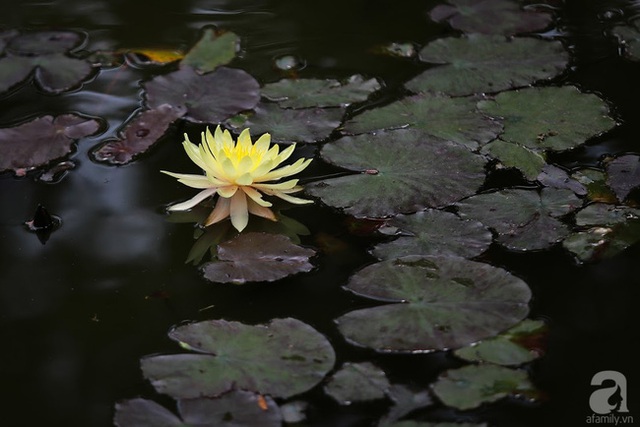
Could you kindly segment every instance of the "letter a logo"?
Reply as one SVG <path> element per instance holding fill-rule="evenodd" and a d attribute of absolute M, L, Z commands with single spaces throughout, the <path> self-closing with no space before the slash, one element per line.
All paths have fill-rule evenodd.
<path fill-rule="evenodd" d="M 589 404 L 594 413 L 601 414 L 608 414 L 614 412 L 629 412 L 627 406 L 627 384 L 625 376 L 619 372 L 615 371 L 602 371 L 595 374 L 590 382 L 592 386 L 605 386 L 593 391 L 589 400 Z"/>

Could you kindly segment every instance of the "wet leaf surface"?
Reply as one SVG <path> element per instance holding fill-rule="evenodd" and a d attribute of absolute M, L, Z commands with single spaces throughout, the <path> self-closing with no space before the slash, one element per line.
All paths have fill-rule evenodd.
<path fill-rule="evenodd" d="M 213 71 L 219 66 L 227 64 L 233 60 L 239 48 L 240 39 L 237 35 L 231 32 L 227 32 L 217 35 L 215 30 L 211 28 L 206 28 L 200 39 L 185 56 L 181 61 L 181 65 L 186 65 L 203 74 Z"/>
<path fill-rule="evenodd" d="M 198 123 L 220 123 L 242 111 L 254 108 L 260 99 L 260 90 L 258 82 L 251 76 L 243 70 L 220 67 L 213 72 L 204 75 L 200 75 L 190 67 L 185 66 L 177 71 L 154 78 L 142 84 L 146 92 L 146 104 L 151 109 L 157 108 L 164 104 L 168 104 L 176 108 L 185 108 L 187 112 L 184 118 L 190 121 Z"/>
<path fill-rule="evenodd" d="M 398 228 L 401 236 L 392 242 L 377 244 L 372 251 L 373 255 L 380 259 L 387 259 L 396 258 L 408 255 L 455 255 L 467 258 L 472 258 L 479 255 L 489 247 L 492 241 L 492 234 L 484 225 L 477 221 L 462 220 L 456 215 L 448 212 L 435 210 L 426 210 L 410 215 L 398 215 L 387 222 L 388 226 Z"/>
<path fill-rule="evenodd" d="M 481 152 L 499 160 L 502 166 L 508 168 L 515 168 L 521 171 L 524 176 L 527 180 L 532 181 L 536 179 L 542 171 L 546 162 L 543 155 L 535 151 L 517 144 L 505 142 L 501 140 L 496 140 L 486 145 L 482 148 Z"/>
<path fill-rule="evenodd" d="M 344 138 L 324 146 L 320 157 L 333 164 L 359 173 L 306 185 L 306 191 L 331 206 L 344 209 L 346 213 L 359 217 L 383 217 L 400 213 L 410 213 L 429 207 L 443 206 L 475 193 L 484 180 L 484 158 L 458 145 L 423 136 L 411 130 L 398 130 Z M 441 191 L 443 187 L 447 188 L 446 192 Z"/>
<path fill-rule="evenodd" d="M 587 192 L 587 197 L 590 201 L 606 203 L 617 203 L 617 197 L 606 183 L 606 174 L 600 170 L 590 169 L 579 169 L 571 174 L 571 178 L 576 180 L 586 188 Z"/>
<path fill-rule="evenodd" d="M 578 181 L 570 177 L 566 171 L 556 166 L 546 164 L 543 168 L 537 179 L 543 186 L 559 189 L 567 189 L 573 191 L 576 195 L 583 196 L 588 194 L 587 188 Z"/>
<path fill-rule="evenodd" d="M 314 267 L 308 259 L 316 254 L 314 250 L 295 245 L 290 239 L 285 236 L 274 234 L 252 232 L 240 234 L 232 240 L 218 245 L 217 254 L 217 260 L 204 264 L 202 270 L 206 279 L 213 282 L 241 284 L 248 282 L 271 282 L 295 274 L 309 271 Z"/>
<path fill-rule="evenodd" d="M 61 53 L 67 52 L 77 47 L 83 42 L 84 36 L 78 33 L 70 31 L 39 31 L 37 32 L 26 32 L 16 36 L 10 40 L 7 47 L 7 51 L 16 55 L 33 56 Z"/>
<path fill-rule="evenodd" d="M 570 231 L 568 226 L 556 219 L 580 207 L 582 203 L 571 190 L 562 190 L 546 188 L 539 193 L 535 190 L 515 189 L 509 189 L 473 196 L 458 203 L 459 213 L 462 218 L 476 219 L 499 233 L 496 241 L 509 249 L 521 251 L 547 249 L 568 235 Z"/>
<path fill-rule="evenodd" d="M 366 100 L 369 95 L 382 87 L 376 79 L 366 79 L 359 75 L 355 75 L 343 82 L 331 79 L 326 80 L 314 79 L 284 79 L 274 83 L 266 84 L 262 90 L 262 94 L 269 100 L 278 102 L 282 107 L 291 108 L 330 107 L 344 107 L 350 104 Z"/>
<path fill-rule="evenodd" d="M 443 38 L 431 42 L 420 51 L 420 61 L 441 65 L 430 68 L 404 85 L 413 92 L 439 92 L 456 96 L 487 92 L 491 93 L 528 85 L 536 81 L 553 77 L 560 73 L 567 65 L 569 58 L 561 43 L 529 38 L 516 38 L 508 40 L 502 36 L 491 36 L 475 34 L 456 38 Z"/>
<path fill-rule="evenodd" d="M 607 184 L 615 193 L 619 201 L 624 201 L 632 190 L 640 185 L 640 156 L 634 155 L 623 155 L 611 161 L 606 165 L 607 177 Z"/>
<path fill-rule="evenodd" d="M 447 371 L 443 374 L 433 386 L 432 390 L 444 404 L 462 410 L 474 409 L 484 403 L 494 402 L 510 395 L 514 395 L 533 391 L 534 387 L 529 380 L 525 371 L 517 370 L 489 364 L 483 365 L 472 365 Z"/>
<path fill-rule="evenodd" d="M 442 96 L 424 94 L 408 97 L 382 107 L 368 110 L 345 122 L 344 131 L 350 134 L 357 134 L 386 129 L 410 128 L 423 135 L 436 137 L 465 145 L 473 149 L 496 138 L 502 129 L 501 124 L 488 118 L 476 110 L 476 100 L 465 98 L 450 98 Z"/>
<path fill-rule="evenodd" d="M 74 141 L 93 134 L 97 132 L 100 126 L 99 121 L 71 114 L 56 116 L 44 116 L 14 127 L 0 129 L 0 171 L 12 170 L 17 173 L 21 170 L 30 170 L 47 164 L 68 155 L 73 149 Z"/>
<path fill-rule="evenodd" d="M 141 364 L 143 372 L 158 392 L 180 399 L 215 396 L 233 389 L 243 389 L 273 396 L 287 398 L 306 391 L 317 385 L 333 367 L 335 360 L 334 350 L 325 337 L 309 326 L 296 319 L 274 319 L 267 325 L 250 325 L 222 320 L 213 320 L 180 326 L 170 331 L 169 336 L 183 347 L 198 352 L 197 354 L 184 354 L 149 356 L 142 359 Z"/>
<path fill-rule="evenodd" d="M 595 94 L 581 93 L 577 88 L 570 86 L 563 87 L 553 87 L 531 88 L 501 93 L 496 96 L 494 101 L 482 101 L 477 105 L 482 111 L 491 116 L 502 119 L 504 126 L 504 133 L 499 137 L 504 141 L 516 143 L 532 149 L 568 150 L 582 144 L 587 140 L 613 128 L 617 124 L 609 115 L 607 104 Z"/>
<path fill-rule="evenodd" d="M 392 384 L 387 393 L 393 403 L 387 415 L 382 418 L 379 424 L 381 426 L 386 426 L 395 421 L 400 419 L 417 409 L 428 407 L 434 404 L 432 397 L 426 389 L 415 391 L 406 386 L 398 384 Z"/>
<path fill-rule="evenodd" d="M 358 295 L 391 304 L 357 310 L 347 313 L 336 320 L 339 330 L 349 342 L 384 352 L 407 352 L 440 350 L 460 347 L 482 339 L 494 336 L 526 317 L 531 293 L 526 283 L 502 269 L 456 257 L 428 257 L 408 256 L 371 265 L 354 274 L 345 288 Z"/>
<path fill-rule="evenodd" d="M 342 405 L 348 405 L 355 402 L 361 402 L 381 399 L 385 398 L 390 385 L 383 370 L 368 362 L 361 363 L 346 363 L 334 374 L 329 379 L 324 388 L 326 394 Z"/>
<path fill-rule="evenodd" d="M 164 104 L 155 109 L 140 111 L 127 121 L 118 132 L 117 139 L 110 139 L 103 142 L 92 152 L 93 158 L 98 161 L 116 165 L 122 165 L 130 162 L 153 146 L 166 132 L 171 124 L 185 113 L 184 109 L 174 107 Z"/>
<path fill-rule="evenodd" d="M 510 35 L 543 30 L 552 22 L 551 14 L 537 12 L 532 10 L 524 10 L 519 2 L 504 0 L 447 0 L 448 4 L 436 6 L 429 14 L 432 19 L 437 22 L 447 21 L 453 28 L 470 33 L 497 34 Z"/>

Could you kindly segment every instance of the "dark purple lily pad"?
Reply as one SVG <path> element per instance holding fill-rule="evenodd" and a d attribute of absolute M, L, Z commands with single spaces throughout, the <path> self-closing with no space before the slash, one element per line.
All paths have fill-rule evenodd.
<path fill-rule="evenodd" d="M 636 155 L 623 155 L 611 161 L 606 165 L 607 175 L 607 184 L 615 193 L 619 201 L 624 201 L 631 191 L 640 185 L 640 156 Z"/>
<path fill-rule="evenodd" d="M 33 169 L 47 164 L 63 157 L 71 152 L 75 140 L 91 135 L 97 132 L 101 124 L 96 120 L 70 114 L 55 117 L 45 116 L 14 127 L 0 129 L 0 171 L 12 170 L 16 172 Z"/>
<path fill-rule="evenodd" d="M 163 136 L 171 124 L 186 112 L 182 107 L 175 107 L 165 104 L 155 109 L 140 111 L 126 122 L 122 129 L 118 130 L 118 138 L 105 141 L 92 151 L 92 156 L 95 160 L 115 165 L 120 165 L 128 163 L 141 154 L 145 152 Z"/>
<path fill-rule="evenodd" d="M 568 189 L 572 191 L 577 195 L 584 196 L 588 193 L 587 188 L 580 182 L 570 177 L 566 171 L 556 166 L 547 164 L 543 168 L 537 179 L 543 186 L 559 189 Z"/>
<path fill-rule="evenodd" d="M 288 237 L 274 234 L 252 232 L 241 234 L 230 241 L 218 245 L 217 256 L 218 260 L 204 264 L 202 268 L 205 278 L 213 282 L 241 284 L 248 282 L 271 282 L 295 274 L 309 271 L 314 268 L 308 259 L 316 254 L 314 250 L 295 245 Z"/>
<path fill-rule="evenodd" d="M 260 88 L 258 82 L 250 75 L 243 70 L 221 67 L 210 73 L 201 75 L 189 66 L 184 66 L 177 71 L 157 77 L 143 84 L 146 94 L 146 104 L 152 110 L 163 104 L 186 108 L 185 119 L 198 123 L 219 123 L 243 111 L 253 109 L 260 99 Z"/>
<path fill-rule="evenodd" d="M 28 32 L 17 36 L 11 39 L 7 46 L 7 51 L 17 55 L 32 56 L 67 52 L 79 46 L 84 41 L 84 36 L 78 33 L 70 31 L 40 31 L 36 32 Z"/>
<path fill-rule="evenodd" d="M 439 22 L 447 21 L 453 28 L 470 33 L 496 34 L 511 35 L 542 30 L 552 22 L 552 15 L 531 10 L 524 10 L 518 1 L 506 0 L 447 0 L 448 5 L 439 5 L 432 9 L 429 15 L 434 21 Z"/>

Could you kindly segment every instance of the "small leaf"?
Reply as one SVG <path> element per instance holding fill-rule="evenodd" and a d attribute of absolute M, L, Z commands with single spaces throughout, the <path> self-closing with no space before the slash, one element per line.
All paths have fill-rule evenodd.
<path fill-rule="evenodd" d="M 225 32 L 217 35 L 215 30 L 211 28 L 206 28 L 200 39 L 191 49 L 181 61 L 181 65 L 187 65 L 202 74 L 208 73 L 215 70 L 219 66 L 227 64 L 233 60 L 239 48 L 239 37 L 235 34 L 231 32 Z"/>
<path fill-rule="evenodd" d="M 393 384 L 389 389 L 387 394 L 393 403 L 387 415 L 381 419 L 379 426 L 386 426 L 393 422 L 398 420 L 408 414 L 417 409 L 428 407 L 434 404 L 432 397 L 427 390 L 414 391 L 406 386 L 398 384 Z"/>
<path fill-rule="evenodd" d="M 44 55 L 39 57 L 33 58 L 32 63 L 36 68 L 35 79 L 42 89 L 48 92 L 55 93 L 59 93 L 70 90 L 78 85 L 92 74 L 93 68 L 91 64 L 84 60 L 69 57 L 62 53 L 56 54 Z"/>
<path fill-rule="evenodd" d="M 624 201 L 632 190 L 640 185 L 640 156 L 634 155 L 623 155 L 611 161 L 606 165 L 607 175 L 607 183 L 614 191 L 619 201 Z"/>
<path fill-rule="evenodd" d="M 361 402 L 385 398 L 390 385 L 384 372 L 374 365 L 368 362 L 361 363 L 345 363 L 328 381 L 324 388 L 325 393 L 342 405 L 348 405 L 354 402 Z"/>
<path fill-rule="evenodd" d="M 497 158 L 504 167 L 511 168 L 516 168 L 521 171 L 527 180 L 532 181 L 536 179 L 542 171 L 545 164 L 546 164 L 544 156 L 537 152 L 517 144 L 505 142 L 501 140 L 496 140 L 483 147 L 481 152 L 489 155 L 494 158 Z"/>
<path fill-rule="evenodd" d="M 566 171 L 554 165 L 545 165 L 537 179 L 543 186 L 559 189 L 567 189 L 572 191 L 579 196 L 587 195 L 588 191 L 580 182 L 570 177 Z"/>
<path fill-rule="evenodd" d="M 153 401 L 140 398 L 128 400 L 116 404 L 114 422 L 117 427 L 189 427 L 182 422 L 179 418 L 166 408 Z"/>

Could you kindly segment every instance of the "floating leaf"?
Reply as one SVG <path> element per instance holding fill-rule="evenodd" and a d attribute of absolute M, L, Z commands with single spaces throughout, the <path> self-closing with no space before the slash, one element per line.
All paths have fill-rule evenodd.
<path fill-rule="evenodd" d="M 578 181 L 570 177 L 566 171 L 556 166 L 547 164 L 543 167 L 541 172 L 537 179 L 543 186 L 559 189 L 567 189 L 572 191 L 576 194 L 582 196 L 587 195 L 587 189 Z"/>
<path fill-rule="evenodd" d="M 635 25 L 633 26 L 619 26 L 614 28 L 613 32 L 622 42 L 625 48 L 624 50 L 625 56 L 632 60 L 640 60 L 640 32 Z"/>
<path fill-rule="evenodd" d="M 17 173 L 19 169 L 31 170 L 63 157 L 71 152 L 75 140 L 88 136 L 97 132 L 100 126 L 98 121 L 71 114 L 66 114 L 55 117 L 51 116 L 44 116 L 14 127 L 0 129 L 0 171 L 13 170 Z"/>
<path fill-rule="evenodd" d="M 19 83 L 25 80 L 31 73 L 34 67 L 30 58 L 11 56 L 7 56 L 0 58 L 0 93 L 8 91 Z"/>
<path fill-rule="evenodd" d="M 527 180 L 532 181 L 536 179 L 541 172 L 546 162 L 544 156 L 537 152 L 517 144 L 505 142 L 501 140 L 496 140 L 484 146 L 481 152 L 489 155 L 494 158 L 497 158 L 504 167 L 511 168 L 516 168 L 521 171 Z"/>
<path fill-rule="evenodd" d="M 393 242 L 377 244 L 373 251 L 373 255 L 380 259 L 387 259 L 396 258 L 408 255 L 455 255 L 467 258 L 472 258 L 484 252 L 492 242 L 492 234 L 484 225 L 476 221 L 462 220 L 457 216 L 451 213 L 437 210 L 427 210 L 410 215 L 398 215 L 387 222 L 389 226 L 396 227 L 404 233 Z"/>
<path fill-rule="evenodd" d="M 497 242 L 512 250 L 538 250 L 548 248 L 569 234 L 569 228 L 556 218 L 564 215 L 581 206 L 581 201 L 571 191 L 546 188 L 539 193 L 533 190 L 517 189 L 507 189 L 495 192 L 482 194 L 468 198 L 458 203 L 460 217 L 478 220 L 498 232 Z"/>
<path fill-rule="evenodd" d="M 137 65 L 145 65 L 150 63 L 155 65 L 166 64 L 182 59 L 185 55 L 183 52 L 174 48 L 164 48 L 158 47 L 154 48 L 148 47 L 147 48 L 142 47 L 136 48 L 119 49 L 114 53 L 125 54 L 129 61 Z"/>
<path fill-rule="evenodd" d="M 615 193 L 619 201 L 624 201 L 631 191 L 640 185 L 640 156 L 634 155 L 623 155 L 607 163 L 606 168 L 608 177 L 606 182 Z"/>
<path fill-rule="evenodd" d="M 262 90 L 262 94 L 269 100 L 278 102 L 282 107 L 291 108 L 326 107 L 345 107 L 352 103 L 366 100 L 370 94 L 381 88 L 380 83 L 375 79 L 365 80 L 361 75 L 353 75 L 343 83 L 336 80 L 304 79 L 285 79 L 265 85 Z"/>
<path fill-rule="evenodd" d="M 325 145 L 321 152 L 322 158 L 335 165 L 361 173 L 327 180 L 307 185 L 307 192 L 322 199 L 328 205 L 344 209 L 349 214 L 360 217 L 383 217 L 399 213 L 414 212 L 429 207 L 443 206 L 475 193 L 484 180 L 484 158 L 458 145 L 424 136 L 409 129 L 343 138 L 334 143 Z"/>
<path fill-rule="evenodd" d="M 232 32 L 225 32 L 217 35 L 215 30 L 211 28 L 206 28 L 200 39 L 191 49 L 182 60 L 180 64 L 189 66 L 198 72 L 203 74 L 211 72 L 221 65 L 225 65 L 233 60 L 239 48 L 239 37 Z"/>
<path fill-rule="evenodd" d="M 176 108 L 185 107 L 187 111 L 185 118 L 195 123 L 220 123 L 232 116 L 242 111 L 254 108 L 259 100 L 259 83 L 251 76 L 243 70 L 220 67 L 213 72 L 203 75 L 198 74 L 191 67 L 185 66 L 177 71 L 157 77 L 143 84 L 146 92 L 146 103 L 151 110 L 157 108 L 164 104 L 168 104 Z"/>
<path fill-rule="evenodd" d="M 136 157 L 145 152 L 163 136 L 171 124 L 185 113 L 185 109 L 164 104 L 155 109 L 140 111 L 127 121 L 119 131 L 117 139 L 110 139 L 105 141 L 92 152 L 92 156 L 98 161 L 116 165 L 121 165 L 131 162 Z"/>
<path fill-rule="evenodd" d="M 533 392 L 534 387 L 529 380 L 525 371 L 517 370 L 489 364 L 485 365 L 472 365 L 446 371 L 433 386 L 433 391 L 444 404 L 461 410 L 473 409 L 484 403 L 494 402 L 507 396 Z"/>
<path fill-rule="evenodd" d="M 8 44 L 7 51 L 17 55 L 34 56 L 50 54 L 65 53 L 79 46 L 82 42 L 84 37 L 78 33 L 70 31 L 39 31 L 37 32 L 30 32 L 21 34 L 11 39 Z"/>
<path fill-rule="evenodd" d="M 504 366 L 515 366 L 530 362 L 541 356 L 541 349 L 537 346 L 541 336 L 546 332 L 546 326 L 544 322 L 525 319 L 524 321 L 507 331 L 497 336 L 457 350 L 453 353 L 459 357 L 468 361 L 477 362 L 487 362 Z"/>
<path fill-rule="evenodd" d="M 500 136 L 504 141 L 516 143 L 534 149 L 568 150 L 582 144 L 588 139 L 608 130 L 616 125 L 615 121 L 609 117 L 607 104 L 596 95 L 579 92 L 577 88 L 570 86 L 563 87 L 539 87 L 501 93 L 496 96 L 494 101 L 481 101 L 477 106 L 484 112 L 494 117 L 502 118 L 504 125 L 504 133 Z"/>
<path fill-rule="evenodd" d="M 569 58 L 561 43 L 529 38 L 517 38 L 508 40 L 501 36 L 489 36 L 477 34 L 473 34 L 459 38 L 449 38 L 439 39 L 425 46 L 419 54 L 422 61 L 442 65 L 430 68 L 404 85 L 413 92 L 439 92 L 456 96 L 487 92 L 497 92 L 512 88 L 526 86 L 538 80 L 554 77 L 566 67 Z M 496 22 L 492 17 L 492 25 Z"/>
<path fill-rule="evenodd" d="M 616 196 L 606 183 L 606 174 L 600 170 L 590 169 L 581 169 L 571 174 L 571 178 L 574 179 L 586 187 L 588 199 L 595 202 L 610 203 L 617 203 L 617 198 Z"/>
<path fill-rule="evenodd" d="M 328 381 L 324 388 L 325 392 L 341 405 L 348 405 L 354 402 L 361 402 L 385 398 L 390 385 L 383 370 L 368 362 L 361 363 L 345 363 Z"/>
<path fill-rule="evenodd" d="M 460 347 L 495 335 L 522 320 L 528 313 L 528 303 L 531 293 L 525 282 L 502 269 L 456 257 L 430 257 L 408 256 L 371 265 L 361 270 L 351 277 L 346 288 L 357 295 L 391 303 L 386 305 L 349 312 L 336 320 L 339 330 L 350 342 L 380 351 L 399 352 L 431 351 Z"/>
<path fill-rule="evenodd" d="M 345 122 L 344 129 L 347 133 L 356 134 L 385 129 L 411 128 L 427 136 L 433 136 L 465 145 L 473 149 L 480 145 L 495 139 L 503 127 L 497 122 L 489 119 L 477 111 L 475 100 L 466 98 L 452 98 L 436 95 L 423 94 L 401 99 L 386 106 L 366 111 Z"/>
<path fill-rule="evenodd" d="M 318 142 L 328 138 L 331 134 L 341 123 L 345 110 L 341 108 L 319 108 L 287 109 L 279 107 L 273 103 L 261 103 L 255 107 L 254 112 L 231 119 L 228 123 L 237 128 L 250 128 L 253 135 L 269 132 L 273 143 L 295 143 L 302 142 L 309 143 Z"/>
<path fill-rule="evenodd" d="M 179 418 L 166 408 L 153 401 L 140 398 L 136 398 L 116 404 L 116 408 L 114 422 L 117 427 L 188 427 Z"/>
<path fill-rule="evenodd" d="M 640 219 L 640 209 L 636 209 L 623 206 L 617 206 L 600 203 L 595 203 L 587 206 L 576 214 L 576 225 L 581 227 L 590 226 L 610 226 L 626 222 L 627 221 Z"/>
<path fill-rule="evenodd" d="M 306 391 L 318 384 L 333 367 L 335 360 L 334 350 L 325 337 L 309 326 L 296 319 L 273 319 L 269 324 L 252 326 L 223 320 L 214 320 L 179 326 L 169 333 L 170 338 L 186 347 L 201 353 L 151 356 L 142 359 L 141 364 L 144 375 L 150 380 L 158 392 L 168 394 L 175 398 L 183 399 L 216 396 L 232 389 L 243 389 L 273 396 L 287 398 Z"/>
<path fill-rule="evenodd" d="M 48 92 L 57 93 L 67 91 L 75 87 L 92 74 L 93 68 L 91 64 L 84 60 L 68 57 L 63 54 L 53 54 L 37 57 L 32 59 L 32 63 L 35 68 L 35 79 L 42 89 Z"/>
<path fill-rule="evenodd" d="M 388 424 L 401 418 L 415 410 L 427 407 L 433 405 L 433 400 L 427 390 L 414 391 L 404 385 L 394 384 L 389 389 L 387 393 L 388 397 L 392 400 L 393 404 L 390 409 L 388 414 L 382 418 L 379 424 L 381 426 L 387 426 Z"/>
<path fill-rule="evenodd" d="M 264 233 L 242 233 L 232 240 L 218 245 L 217 254 L 217 260 L 204 264 L 202 268 L 205 278 L 214 282 L 241 284 L 248 282 L 274 281 L 297 273 L 310 271 L 313 267 L 308 259 L 316 254 L 314 250 L 295 245 L 286 236 Z"/>
<path fill-rule="evenodd" d="M 453 28 L 471 33 L 497 34 L 510 35 L 541 30 L 547 27 L 552 21 L 551 15 L 530 10 L 524 10 L 518 2 L 507 0 L 446 0 L 450 5 L 439 5 L 430 11 L 430 18 L 437 22 L 447 21 Z"/>

